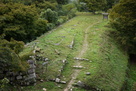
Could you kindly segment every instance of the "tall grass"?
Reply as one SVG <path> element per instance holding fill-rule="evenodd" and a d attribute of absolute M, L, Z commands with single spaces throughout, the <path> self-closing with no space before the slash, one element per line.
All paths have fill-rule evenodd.
<path fill-rule="evenodd" d="M 90 29 L 89 36 L 90 36 L 88 40 L 89 42 L 89 49 L 86 54 L 85 57 L 91 60 L 93 62 L 83 62 L 83 65 L 87 68 L 82 71 L 81 70 L 79 77 L 78 75 L 78 79 L 83 81 L 85 84 L 87 89 L 92 89 L 106 91 L 120 91 L 125 81 L 125 80 L 127 65 L 128 58 L 126 53 L 122 50 L 121 49 L 119 45 L 115 42 L 115 40 L 110 37 L 109 33 L 109 29 L 103 26 L 107 24 L 107 22 L 103 21 L 102 22 L 96 25 Z M 91 74 L 90 76 L 86 76 L 85 73 L 86 72 L 90 72 Z"/>

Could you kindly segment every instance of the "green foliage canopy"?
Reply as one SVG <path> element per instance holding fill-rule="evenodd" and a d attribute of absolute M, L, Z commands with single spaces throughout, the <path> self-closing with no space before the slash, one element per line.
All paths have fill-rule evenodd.
<path fill-rule="evenodd" d="M 18 40 L 26 41 L 33 38 L 34 34 L 34 32 L 36 32 L 34 28 L 35 24 L 35 22 L 38 18 L 37 11 L 35 7 L 33 6 L 26 6 L 22 4 L 16 3 L 12 4 L 14 3 L 2 4 L 1 2 L 0 6 L 1 4 L 0 11 L 0 18 L 1 16 L 0 23 L 0 34 L 5 34 L 5 39 L 10 40 L 10 38 L 12 38 Z"/>
<path fill-rule="evenodd" d="M 50 10 L 52 9 L 49 9 L 45 10 L 43 13 L 42 11 L 40 16 L 42 16 L 40 17 L 46 20 L 50 23 L 52 23 L 56 24 L 57 18 L 58 20 L 58 13 L 55 11 Z"/>
<path fill-rule="evenodd" d="M 21 61 L 20 56 L 19 58 L 18 53 L 22 50 L 24 46 L 22 45 L 24 45 L 23 42 L 16 41 L 12 39 L 11 40 L 10 42 L 4 39 L 0 39 L 0 71 L 2 71 L 9 70 L 9 69 L 13 71 L 20 71 L 25 69 L 22 64 Z"/>
<path fill-rule="evenodd" d="M 135 25 L 136 27 L 136 1 L 134 0 L 121 0 L 118 4 L 114 6 L 110 14 L 110 19 L 112 27 L 116 29 L 116 32 L 115 30 L 114 35 L 116 35 L 116 37 L 128 51 L 129 53 L 133 53 L 136 54 L 136 29 Z"/>
<path fill-rule="evenodd" d="M 69 0 L 56 0 L 58 4 L 67 4 Z"/>
<path fill-rule="evenodd" d="M 107 1 L 105 0 L 80 0 L 80 2 L 85 2 L 87 4 L 88 10 L 93 12 L 101 10 L 104 10 L 106 5 L 107 5 Z"/>

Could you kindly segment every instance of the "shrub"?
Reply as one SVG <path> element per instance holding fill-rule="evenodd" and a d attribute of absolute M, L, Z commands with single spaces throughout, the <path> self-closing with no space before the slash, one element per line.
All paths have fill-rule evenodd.
<path fill-rule="evenodd" d="M 74 16 L 76 12 L 77 9 L 75 5 L 71 3 L 72 4 L 67 4 L 62 6 L 62 9 L 65 15 L 72 16 Z M 70 17 L 69 16 L 69 18 L 70 18 Z"/>
<path fill-rule="evenodd" d="M 22 71 L 26 69 L 26 65 L 23 65 L 20 58 L 18 54 L 23 48 L 23 44 L 24 46 L 23 42 L 16 41 L 12 39 L 10 40 L 12 41 L 3 40 L 5 39 L 0 39 L 0 64 L 1 62 L 0 67 L 0 71 L 9 70 L 9 69 L 13 71 Z"/>
<path fill-rule="evenodd" d="M 133 87 L 132 91 L 136 91 L 136 81 L 133 85 Z"/>
<path fill-rule="evenodd" d="M 59 25 L 63 23 L 65 21 L 61 18 L 60 17 L 57 21 L 58 26 Z"/>
<path fill-rule="evenodd" d="M 3 91 L 2 89 L 6 87 L 9 82 L 10 81 L 6 78 L 5 78 L 1 80 L 0 81 L 0 89 Z"/>
<path fill-rule="evenodd" d="M 66 16 L 60 16 L 60 18 L 62 18 L 65 23 L 68 19 L 68 17 Z"/>
<path fill-rule="evenodd" d="M 47 26 L 47 20 L 39 19 L 36 21 L 36 28 L 35 26 L 36 30 L 36 36 L 39 36 L 44 33 L 48 31 Z"/>
<path fill-rule="evenodd" d="M 52 23 L 48 23 L 47 26 L 47 30 L 50 30 L 54 28 L 55 26 L 56 25 Z"/>
<path fill-rule="evenodd" d="M 50 23 L 56 24 L 57 22 L 58 17 L 58 13 L 55 11 L 50 10 L 52 9 L 48 9 L 43 12 L 41 12 L 40 17 L 46 20 Z"/>

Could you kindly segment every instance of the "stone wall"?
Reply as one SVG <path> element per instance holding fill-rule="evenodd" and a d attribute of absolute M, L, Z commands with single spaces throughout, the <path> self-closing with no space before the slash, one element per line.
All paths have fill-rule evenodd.
<path fill-rule="evenodd" d="M 3 79 L 5 76 L 8 80 L 9 78 L 10 84 L 14 85 L 18 84 L 16 85 L 25 85 L 23 86 L 28 85 L 32 85 L 36 84 L 36 75 L 35 71 L 36 67 L 35 64 L 36 66 L 35 61 L 31 60 L 29 60 L 27 61 L 29 65 L 29 69 L 25 72 L 20 72 L 22 71 L 18 72 L 14 72 L 9 70 L 5 70 L 2 72 L 0 72 L 0 79 Z"/>

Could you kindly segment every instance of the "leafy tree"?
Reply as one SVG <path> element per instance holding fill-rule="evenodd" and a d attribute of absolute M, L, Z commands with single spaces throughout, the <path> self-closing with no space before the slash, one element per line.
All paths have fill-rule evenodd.
<path fill-rule="evenodd" d="M 107 2 L 106 0 L 78 0 L 81 2 L 85 2 L 87 4 L 88 10 L 93 12 L 101 10 L 104 10 L 105 6 L 106 6 Z"/>
<path fill-rule="evenodd" d="M 49 9 L 45 10 L 43 13 L 42 11 L 40 16 L 42 16 L 40 17 L 46 20 L 50 23 L 52 23 L 56 24 L 58 17 L 58 13 L 55 11 L 50 10 L 52 9 Z"/>
<path fill-rule="evenodd" d="M 13 71 L 18 71 L 19 70 L 20 71 L 25 69 L 22 64 L 21 61 L 20 56 L 19 58 L 18 54 L 23 48 L 23 44 L 24 46 L 23 42 L 16 41 L 12 39 L 10 40 L 12 41 L 8 41 L 4 39 L 0 39 L 0 64 L 1 62 L 0 67 L 0 71 L 2 71 L 9 70 L 9 69 Z"/>
<path fill-rule="evenodd" d="M 69 0 L 56 0 L 58 4 L 67 4 Z"/>
<path fill-rule="evenodd" d="M 69 19 L 70 18 L 71 18 L 75 16 L 75 11 L 76 13 L 77 9 L 75 5 L 76 4 L 71 3 L 69 4 L 63 5 L 62 8 L 64 15 L 67 15 Z"/>
<path fill-rule="evenodd" d="M 56 10 L 58 5 L 56 2 L 55 2 L 43 1 L 45 2 L 40 3 L 42 2 L 38 3 L 40 2 L 35 2 L 36 6 L 41 9 L 44 9 L 45 10 L 49 8 L 53 10 Z"/>
<path fill-rule="evenodd" d="M 136 24 L 136 1 L 134 0 L 121 0 L 118 4 L 114 6 L 110 14 L 111 23 L 112 27 L 116 29 L 116 32 L 115 30 L 114 34 L 118 40 L 119 40 L 129 53 L 133 53 L 136 54 L 136 26 L 135 28 Z"/>
<path fill-rule="evenodd" d="M 106 5 L 104 10 L 107 11 L 107 10 L 112 8 L 112 6 L 113 6 L 119 2 L 119 0 L 105 0 L 107 1 L 107 5 Z"/>
<path fill-rule="evenodd" d="M 44 33 L 47 32 L 48 28 L 47 30 L 47 20 L 39 19 L 38 19 L 35 24 L 36 24 L 36 27 L 35 27 L 37 31 L 36 34 L 36 36 L 39 36 Z"/>
<path fill-rule="evenodd" d="M 16 40 L 17 40 L 27 41 L 32 39 L 36 36 L 35 35 L 36 30 L 34 29 L 35 23 L 35 22 L 38 18 L 38 14 L 36 8 L 33 6 L 26 6 L 22 4 L 16 3 L 9 3 L 5 4 L 1 3 L 0 6 L 1 6 L 0 9 L 0 17 L 1 15 L 0 24 L 0 34 L 5 34 L 5 39 L 10 40 L 12 38 Z"/>

